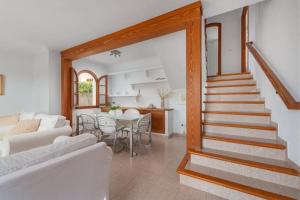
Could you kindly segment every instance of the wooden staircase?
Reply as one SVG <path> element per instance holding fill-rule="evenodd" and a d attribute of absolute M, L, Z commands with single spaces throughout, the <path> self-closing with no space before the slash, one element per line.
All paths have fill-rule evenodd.
<path fill-rule="evenodd" d="M 266 109 L 264 100 L 261 97 L 255 81 L 250 73 L 240 73 L 209 77 L 207 81 L 207 89 L 206 98 L 204 102 L 205 106 L 203 124 L 204 134 L 202 138 L 203 149 L 199 150 L 190 150 L 185 156 L 177 170 L 180 175 L 180 183 L 230 200 L 253 199 L 299 199 L 300 179 L 300 174 L 296 167 L 287 159 L 287 148 L 285 142 L 280 139 L 277 134 L 277 125 L 271 121 L 271 112 Z"/>

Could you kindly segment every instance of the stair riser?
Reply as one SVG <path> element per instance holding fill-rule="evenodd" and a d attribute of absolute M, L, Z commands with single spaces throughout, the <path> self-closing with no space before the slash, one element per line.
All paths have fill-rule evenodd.
<path fill-rule="evenodd" d="M 253 94 L 251 95 L 206 95 L 206 100 L 209 101 L 259 101 L 263 99 L 260 96 L 260 95 Z"/>
<path fill-rule="evenodd" d="M 246 86 L 242 87 L 225 87 L 211 88 L 207 88 L 207 93 L 211 93 L 228 92 L 256 92 L 257 90 L 256 86 Z"/>
<path fill-rule="evenodd" d="M 214 103 L 206 103 L 205 106 L 206 110 L 209 111 L 237 111 L 254 112 L 263 112 L 265 111 L 265 107 L 264 104 L 234 104 Z"/>
<path fill-rule="evenodd" d="M 258 197 L 235 190 L 228 188 L 209 182 L 184 175 L 180 175 L 180 183 L 187 186 L 218 196 L 222 198 L 233 200 L 243 200 L 241 199 L 248 200 L 262 200 L 262 198 L 258 198 Z"/>
<path fill-rule="evenodd" d="M 237 75 L 223 76 L 213 77 L 207 78 L 210 80 L 217 80 L 230 79 L 245 78 L 250 78 L 254 77 L 250 74 L 240 74 L 242 75 Z"/>
<path fill-rule="evenodd" d="M 231 81 L 225 81 L 211 82 L 207 82 L 207 86 L 216 86 L 231 85 L 247 84 L 254 84 L 257 82 L 253 80 L 233 80 Z"/>
<path fill-rule="evenodd" d="M 272 159 L 281 160 L 286 160 L 286 150 L 285 150 L 270 148 L 255 146 L 229 142 L 213 140 L 209 139 L 203 139 L 203 147 L 206 148 L 218 150 L 226 151 L 243 154 Z"/>
<path fill-rule="evenodd" d="M 205 125 L 204 128 L 205 132 L 212 133 L 217 133 L 227 135 L 239 136 L 256 138 L 267 139 L 274 139 L 274 141 L 277 137 L 277 131 L 262 130 L 256 129 L 241 128 L 231 127 L 216 126 L 210 125 Z"/>
<path fill-rule="evenodd" d="M 226 122 L 231 122 L 236 123 L 234 122 L 243 123 L 252 123 L 265 125 L 269 125 L 271 122 L 271 120 L 269 116 L 262 116 L 244 115 L 239 115 L 221 114 L 206 114 L 204 115 L 205 121 L 209 121 Z"/>
<path fill-rule="evenodd" d="M 224 161 L 207 157 L 196 155 L 191 155 L 191 161 L 194 165 L 195 164 L 216 169 L 224 171 L 231 173 L 261 180 L 271 182 L 277 184 L 295 188 L 299 188 L 300 183 L 299 182 L 299 177 L 281 173 L 271 171 L 259 168 L 252 167 L 244 165 L 237 164 L 232 162 Z"/>

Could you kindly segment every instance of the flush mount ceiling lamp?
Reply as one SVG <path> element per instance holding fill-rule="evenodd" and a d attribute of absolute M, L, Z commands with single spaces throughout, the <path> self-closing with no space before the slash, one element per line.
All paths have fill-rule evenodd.
<path fill-rule="evenodd" d="M 121 52 L 118 50 L 113 50 L 110 52 L 110 56 L 112 56 L 116 57 L 116 58 L 121 56 Z"/>

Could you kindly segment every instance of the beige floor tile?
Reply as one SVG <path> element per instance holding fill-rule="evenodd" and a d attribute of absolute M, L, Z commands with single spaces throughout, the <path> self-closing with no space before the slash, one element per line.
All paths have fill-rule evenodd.
<path fill-rule="evenodd" d="M 185 137 L 175 135 L 169 139 L 159 136 L 153 136 L 153 145 L 151 149 L 143 151 L 137 156 L 132 159 L 129 158 L 129 153 L 125 151 L 117 154 L 114 154 L 112 163 L 110 181 L 110 199 L 113 200 L 220 200 L 221 198 L 211 195 L 207 193 L 190 188 L 179 184 L 179 175 L 175 172 L 178 166 L 185 153 Z"/>

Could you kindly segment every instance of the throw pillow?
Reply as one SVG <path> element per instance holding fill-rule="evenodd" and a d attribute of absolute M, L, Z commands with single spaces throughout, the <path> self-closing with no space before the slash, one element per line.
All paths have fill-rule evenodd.
<path fill-rule="evenodd" d="M 35 114 L 34 112 L 23 112 L 21 113 L 20 114 L 20 120 L 19 118 L 20 122 L 22 120 L 33 119 Z"/>
<path fill-rule="evenodd" d="M 36 132 L 38 130 L 40 123 L 41 120 L 39 119 L 31 119 L 26 120 L 23 120 L 18 122 L 15 127 L 11 129 L 8 133 L 10 135 L 15 135 L 25 133 Z"/>
<path fill-rule="evenodd" d="M 13 125 L 17 124 L 19 120 L 19 114 L 13 114 L 15 115 L 1 116 L 0 119 L 0 126 Z"/>
<path fill-rule="evenodd" d="M 65 124 L 66 118 L 64 116 L 56 115 L 39 114 L 34 117 L 36 119 L 41 119 L 41 123 L 39 128 L 38 131 L 46 130 L 50 129 L 63 127 Z"/>

